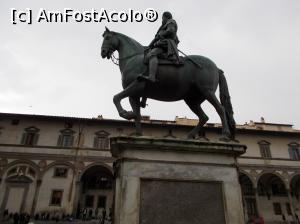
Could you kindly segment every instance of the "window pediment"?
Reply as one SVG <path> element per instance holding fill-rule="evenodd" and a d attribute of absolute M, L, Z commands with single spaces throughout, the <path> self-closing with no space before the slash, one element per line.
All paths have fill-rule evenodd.
<path fill-rule="evenodd" d="M 296 142 L 291 142 L 287 145 L 290 147 L 298 148 L 300 145 Z"/>
<path fill-rule="evenodd" d="M 110 134 L 107 132 L 103 130 L 97 132 L 95 132 L 95 135 L 101 137 L 108 137 Z"/>
<path fill-rule="evenodd" d="M 31 127 L 28 127 L 24 129 L 26 132 L 35 133 L 39 132 L 41 130 L 33 126 L 29 126 Z"/>
<path fill-rule="evenodd" d="M 271 143 L 265 140 L 261 140 L 257 142 L 259 145 L 270 145 Z"/>
<path fill-rule="evenodd" d="M 64 130 L 60 130 L 61 134 L 66 135 L 74 135 L 75 133 L 76 132 L 70 129 L 62 129 Z"/>

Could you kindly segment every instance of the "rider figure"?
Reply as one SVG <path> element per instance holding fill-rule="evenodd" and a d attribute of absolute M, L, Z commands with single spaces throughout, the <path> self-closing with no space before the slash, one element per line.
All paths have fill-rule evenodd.
<path fill-rule="evenodd" d="M 149 45 L 145 50 L 150 50 L 145 57 L 149 58 L 149 76 L 139 76 L 143 79 L 152 82 L 156 82 L 156 76 L 158 64 L 158 57 L 160 57 L 175 61 L 175 63 L 179 63 L 179 58 L 178 53 L 177 46 L 179 42 L 177 35 L 177 29 L 178 29 L 176 21 L 172 18 L 172 14 L 169 12 L 164 12 L 162 16 L 162 24 L 158 30 L 153 41 Z"/>

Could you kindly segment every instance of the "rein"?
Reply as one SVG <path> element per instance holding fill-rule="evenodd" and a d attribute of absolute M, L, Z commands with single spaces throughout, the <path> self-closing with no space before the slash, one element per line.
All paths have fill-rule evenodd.
<path fill-rule="evenodd" d="M 115 56 L 113 51 L 115 50 L 112 47 L 112 41 L 110 38 L 109 44 L 106 44 L 101 47 L 104 47 L 108 49 L 108 50 L 112 52 L 111 55 L 111 59 L 114 64 L 118 66 L 119 66 L 119 62 L 122 60 L 130 58 L 137 55 L 141 54 L 143 53 L 135 53 L 131 55 L 125 57 L 119 58 L 118 58 Z M 111 32 L 113 35 L 114 37 L 115 33 L 113 32 Z"/>
<path fill-rule="evenodd" d="M 137 55 L 142 54 L 140 53 L 135 53 L 131 55 L 125 57 L 119 58 L 115 57 L 114 53 L 112 53 L 111 58 L 112 62 L 116 65 L 119 66 L 119 61 L 130 58 Z"/>

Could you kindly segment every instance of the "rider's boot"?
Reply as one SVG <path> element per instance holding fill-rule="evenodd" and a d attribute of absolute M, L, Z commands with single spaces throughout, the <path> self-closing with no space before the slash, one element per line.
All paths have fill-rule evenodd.
<path fill-rule="evenodd" d="M 154 82 L 156 82 L 156 75 L 158 63 L 158 60 L 156 56 L 152 56 L 151 58 L 150 56 L 149 63 L 149 81 Z"/>
<path fill-rule="evenodd" d="M 158 65 L 158 60 L 156 56 L 152 56 L 151 58 L 150 56 L 149 63 L 149 76 L 142 75 L 138 77 L 138 80 L 144 80 L 149 81 L 153 83 L 157 81 L 156 78 L 157 67 Z"/>

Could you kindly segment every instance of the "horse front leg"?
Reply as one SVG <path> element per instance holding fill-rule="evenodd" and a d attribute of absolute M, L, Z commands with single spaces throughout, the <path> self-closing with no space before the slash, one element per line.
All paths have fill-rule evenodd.
<path fill-rule="evenodd" d="M 136 116 L 137 115 L 133 112 L 135 111 L 127 111 L 123 108 L 121 104 L 121 100 L 127 97 L 133 96 L 137 96 L 141 95 L 143 88 L 144 90 L 145 84 L 142 82 L 134 82 L 131 84 L 125 89 L 121 92 L 117 94 L 113 97 L 113 101 L 115 105 L 120 116 L 121 117 L 128 120 L 134 119 Z"/>
<path fill-rule="evenodd" d="M 140 101 L 140 97 L 129 97 L 129 101 L 131 106 L 133 110 L 133 112 L 135 115 L 135 121 L 136 135 L 142 135 L 141 121 L 141 117 L 140 108 L 141 108 Z"/>

